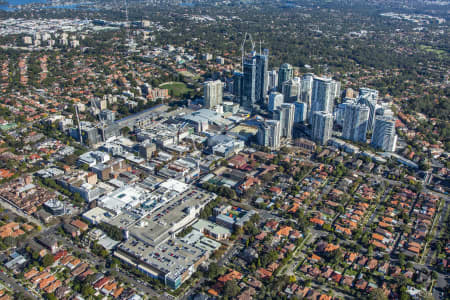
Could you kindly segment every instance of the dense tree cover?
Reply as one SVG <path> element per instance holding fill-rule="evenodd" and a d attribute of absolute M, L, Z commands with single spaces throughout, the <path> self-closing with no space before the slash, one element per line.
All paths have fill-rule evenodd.
<path fill-rule="evenodd" d="M 217 186 L 217 185 L 206 182 L 201 186 L 205 189 L 211 192 L 217 193 L 217 194 L 221 196 L 229 199 L 233 199 L 236 198 L 236 192 L 232 189 L 228 187 L 222 186 Z"/>
<path fill-rule="evenodd" d="M 42 266 L 45 267 L 51 266 L 54 262 L 54 258 L 52 254 L 46 254 L 42 259 Z"/>
<path fill-rule="evenodd" d="M 185 236 L 192 232 L 193 229 L 192 226 L 189 226 L 185 228 L 178 233 L 177 232 L 177 237 L 181 237 L 180 238 Z"/>
<path fill-rule="evenodd" d="M 274 249 L 272 249 L 272 250 L 268 252 L 263 254 L 259 259 L 258 257 L 258 266 L 261 267 L 265 268 L 266 267 L 270 264 L 274 262 L 278 259 L 279 255 L 278 251 Z"/>
<path fill-rule="evenodd" d="M 48 300 L 57 300 L 58 298 L 52 293 L 45 293 L 44 296 L 45 299 Z"/>
<path fill-rule="evenodd" d="M 102 246 L 95 242 L 92 246 L 92 252 L 96 255 L 105 258 L 109 255 L 109 252 Z"/>
<path fill-rule="evenodd" d="M 224 273 L 226 269 L 224 267 L 220 267 L 216 262 L 213 262 L 209 264 L 208 268 L 207 275 L 209 279 L 213 279 Z"/>
<path fill-rule="evenodd" d="M 217 197 L 216 199 L 208 203 L 203 209 L 200 213 L 200 217 L 204 219 L 208 219 L 209 217 L 213 215 L 213 208 L 220 204 L 222 202 L 222 198 L 221 197 Z"/>
<path fill-rule="evenodd" d="M 251 236 L 253 236 L 257 235 L 260 231 L 258 228 L 259 220 L 260 222 L 260 216 L 257 214 L 253 214 L 255 215 L 252 215 L 249 221 L 244 224 L 244 226 L 243 231 L 247 234 Z"/>
<path fill-rule="evenodd" d="M 388 299 L 384 293 L 384 291 L 382 289 L 378 288 L 374 289 L 373 289 L 371 293 L 369 295 L 369 300 L 386 300 Z"/>
<path fill-rule="evenodd" d="M 223 295 L 224 299 L 229 299 L 237 296 L 241 290 L 236 280 L 230 280 L 225 283 L 223 290 Z"/>
<path fill-rule="evenodd" d="M 114 240 L 118 241 L 122 241 L 124 236 L 123 237 L 123 233 L 121 229 L 115 226 L 102 222 L 97 225 L 97 227 L 98 227 L 103 231 L 110 237 Z"/>
<path fill-rule="evenodd" d="M 85 297 L 89 297 L 94 295 L 96 291 L 95 290 L 92 285 L 95 279 L 95 275 L 89 275 L 83 280 L 79 279 L 78 277 L 74 280 L 73 287 L 74 291 L 75 291 L 82 294 L 84 298 Z"/>
<path fill-rule="evenodd" d="M 57 184 L 55 180 L 51 178 L 46 178 L 40 179 L 42 178 L 35 177 L 35 181 L 40 184 L 53 189 L 68 197 L 72 202 L 73 204 L 78 206 L 82 206 L 85 202 L 79 193 L 73 193 L 71 192 L 67 189 L 58 184 Z"/>

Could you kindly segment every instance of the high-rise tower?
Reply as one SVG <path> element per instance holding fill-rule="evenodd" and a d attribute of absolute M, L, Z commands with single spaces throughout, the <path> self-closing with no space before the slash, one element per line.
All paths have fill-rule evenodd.
<path fill-rule="evenodd" d="M 285 63 L 280 66 L 278 74 L 278 90 L 281 92 L 283 82 L 287 81 L 293 78 L 293 69 L 291 65 L 287 63 Z"/>
<path fill-rule="evenodd" d="M 395 152 L 396 149 L 397 137 L 395 129 L 395 119 L 391 117 L 383 116 L 377 116 L 376 119 L 371 141 L 371 144 L 374 148 L 382 150 L 382 151 Z"/>
<path fill-rule="evenodd" d="M 315 111 L 312 116 L 312 139 L 322 145 L 325 145 L 331 137 L 332 131 L 333 122 L 333 118 L 332 114 L 327 112 L 321 111 Z"/>
<path fill-rule="evenodd" d="M 353 104 L 349 104 L 345 106 L 343 128 L 342 136 L 344 139 L 353 140 L 351 141 L 366 143 L 366 138 L 367 129 L 369 114 L 369 108 L 364 105 Z"/>
<path fill-rule="evenodd" d="M 256 54 L 254 57 L 256 60 L 256 67 L 255 90 L 256 103 L 264 103 L 265 98 L 267 94 L 268 88 L 268 60 L 269 58 L 267 49 L 264 49 L 263 53 Z"/>
<path fill-rule="evenodd" d="M 223 83 L 219 80 L 215 80 L 217 81 L 209 81 L 205 82 L 204 87 L 204 103 L 206 108 L 210 109 L 218 105 L 222 104 L 223 92 Z"/>
<path fill-rule="evenodd" d="M 280 139 L 281 135 L 280 122 L 276 120 L 267 120 L 260 123 L 258 127 L 258 131 L 257 135 L 258 143 L 263 146 L 268 147 L 273 150 L 279 149 L 280 145 Z"/>
<path fill-rule="evenodd" d="M 369 107 L 370 113 L 369 111 L 368 131 L 373 131 L 374 126 L 377 107 L 378 93 L 378 91 L 373 89 L 365 88 L 360 88 L 359 93 L 358 99 L 358 103 L 363 104 Z"/>
<path fill-rule="evenodd" d="M 281 131 L 281 136 L 287 138 L 292 138 L 292 133 L 294 121 L 295 113 L 295 107 L 293 103 L 283 103 L 279 108 L 279 109 L 274 111 L 274 119 L 280 121 Z"/>
<path fill-rule="evenodd" d="M 244 58 L 243 69 L 243 85 L 242 98 L 241 105 L 250 110 L 256 102 L 256 58 L 253 56 L 248 56 Z"/>

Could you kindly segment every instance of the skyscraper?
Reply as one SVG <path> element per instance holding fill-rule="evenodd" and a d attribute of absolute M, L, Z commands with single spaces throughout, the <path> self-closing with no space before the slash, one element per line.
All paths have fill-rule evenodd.
<path fill-rule="evenodd" d="M 356 99 L 348 98 L 344 98 L 343 103 L 338 104 L 335 109 L 334 112 L 336 124 L 337 124 L 342 127 L 343 127 L 344 123 L 345 113 L 345 109 L 347 105 L 356 104 Z"/>
<path fill-rule="evenodd" d="M 253 57 L 256 59 L 256 69 L 255 90 L 256 102 L 260 103 L 264 103 L 265 98 L 268 90 L 268 50 L 265 48 L 263 53 L 257 54 Z"/>
<path fill-rule="evenodd" d="M 282 83 L 282 92 L 284 96 L 285 102 L 295 102 L 299 100 L 300 94 L 301 83 L 300 78 L 296 77 Z"/>
<path fill-rule="evenodd" d="M 315 77 L 313 81 L 312 95 L 311 104 L 312 105 L 311 110 L 311 114 L 318 111 L 324 111 L 322 112 L 332 113 L 333 111 L 334 100 L 332 91 L 334 87 L 333 80 L 326 78 Z"/>
<path fill-rule="evenodd" d="M 312 114 L 312 136 L 313 140 L 322 145 L 326 144 L 330 138 L 332 133 L 333 118 L 332 114 L 322 111 L 317 111 Z"/>
<path fill-rule="evenodd" d="M 332 80 L 332 91 L 331 89 L 332 98 L 333 100 L 340 97 L 341 93 L 341 83 L 338 81 Z"/>
<path fill-rule="evenodd" d="M 243 67 L 243 83 L 242 100 L 241 105 L 247 109 L 251 109 L 256 102 L 256 58 L 253 56 L 249 56 L 244 58 Z"/>
<path fill-rule="evenodd" d="M 243 94 L 243 80 L 244 76 L 243 73 L 235 71 L 233 75 L 233 94 L 235 97 L 235 102 L 241 103 Z"/>
<path fill-rule="evenodd" d="M 223 83 L 219 80 L 215 80 L 217 81 L 209 81 L 205 82 L 204 87 L 204 103 L 206 108 L 210 109 L 222 103 L 223 93 Z"/>
<path fill-rule="evenodd" d="M 278 74 L 278 89 L 281 93 L 282 85 L 282 83 L 289 80 L 293 77 L 293 69 L 291 65 L 287 63 L 285 63 L 280 66 Z"/>
<path fill-rule="evenodd" d="M 271 113 L 272 112 L 278 109 L 284 102 L 284 95 L 278 92 L 271 92 L 269 96 L 269 102 L 268 109 Z"/>
<path fill-rule="evenodd" d="M 343 128 L 342 137 L 345 139 L 351 140 L 357 142 L 361 142 L 366 143 L 366 137 L 367 129 L 369 114 L 369 109 L 366 105 L 351 104 L 347 104 L 345 107 Z"/>
<path fill-rule="evenodd" d="M 273 70 L 268 72 L 268 90 L 271 91 L 276 90 L 278 85 L 278 72 L 275 70 Z"/>
<path fill-rule="evenodd" d="M 369 111 L 368 131 L 373 131 L 375 121 L 377 106 L 378 95 L 378 91 L 373 89 L 365 88 L 360 88 L 359 93 L 358 99 L 358 103 L 363 104 L 369 107 L 370 113 Z"/>
<path fill-rule="evenodd" d="M 259 144 L 263 146 L 268 147 L 273 150 L 279 149 L 280 145 L 280 141 L 281 137 L 280 136 L 281 132 L 280 127 L 280 122 L 276 120 L 266 120 L 260 123 L 258 127 L 257 139 Z"/>
<path fill-rule="evenodd" d="M 395 119 L 391 117 L 383 116 L 377 116 L 376 119 L 371 141 L 371 144 L 374 148 L 389 152 L 395 152 L 396 149 L 397 137 L 395 129 Z"/>
<path fill-rule="evenodd" d="M 307 113 L 307 104 L 303 102 L 295 102 L 294 104 L 295 108 L 294 121 L 296 123 L 302 123 L 306 121 Z"/>
<path fill-rule="evenodd" d="M 274 111 L 274 119 L 280 121 L 281 131 L 281 136 L 284 137 L 288 138 L 292 138 L 292 132 L 294 121 L 295 112 L 295 108 L 294 104 L 290 103 L 283 103 L 280 107 L 279 109 Z"/>
<path fill-rule="evenodd" d="M 307 104 L 307 109 L 308 109 L 307 113 L 307 117 L 308 121 L 310 118 L 310 114 L 312 106 L 312 92 L 314 76 L 312 73 L 307 73 L 302 76 L 301 83 L 300 99 L 302 103 L 303 102 Z"/>

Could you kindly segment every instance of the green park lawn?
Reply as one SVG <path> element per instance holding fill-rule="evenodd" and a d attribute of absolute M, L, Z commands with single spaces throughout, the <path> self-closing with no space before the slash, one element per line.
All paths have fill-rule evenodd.
<path fill-rule="evenodd" d="M 171 95 L 174 97 L 180 97 L 184 95 L 186 93 L 192 90 L 193 89 L 188 88 L 185 83 L 181 82 L 169 82 L 159 85 L 159 88 L 164 88 L 169 90 L 169 95 Z"/>

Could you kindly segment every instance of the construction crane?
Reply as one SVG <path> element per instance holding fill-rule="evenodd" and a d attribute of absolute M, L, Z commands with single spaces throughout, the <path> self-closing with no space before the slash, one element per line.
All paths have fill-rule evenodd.
<path fill-rule="evenodd" d="M 74 103 L 75 109 L 78 125 L 78 131 L 81 145 L 82 143 L 83 145 L 83 142 L 81 130 L 80 119 L 79 121 L 78 106 L 75 104 Z"/>
<path fill-rule="evenodd" d="M 244 65 L 245 47 L 245 42 L 247 41 L 247 37 L 250 42 L 252 47 L 251 53 L 252 52 L 253 52 L 255 48 L 255 43 L 252 38 L 251 34 L 246 32 L 244 36 L 243 43 L 242 41 L 241 48 L 241 59 L 242 73 L 244 70 Z"/>
<path fill-rule="evenodd" d="M 189 123 L 185 122 L 178 128 L 177 135 L 177 144 L 178 144 L 180 143 L 179 136 L 182 129 L 184 129 L 184 127 Z"/>
<path fill-rule="evenodd" d="M 259 53 L 262 54 L 263 54 L 262 48 L 262 44 L 266 41 L 263 40 L 262 42 L 260 39 L 259 44 Z M 265 50 L 266 52 L 266 49 Z"/>

